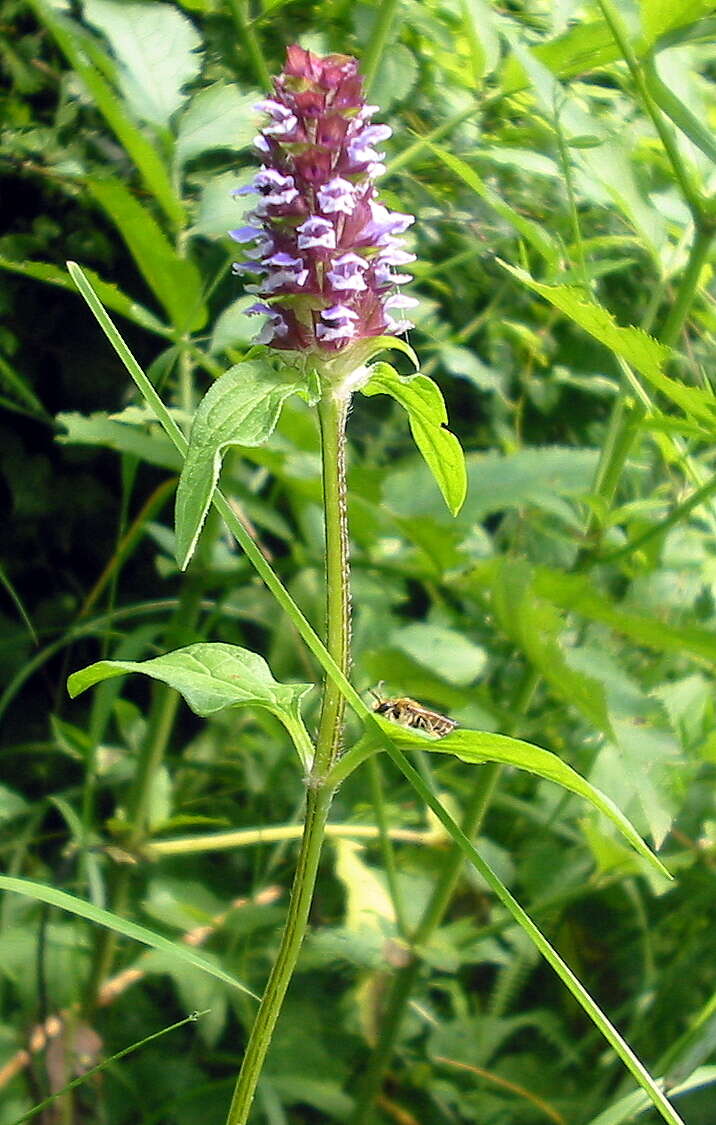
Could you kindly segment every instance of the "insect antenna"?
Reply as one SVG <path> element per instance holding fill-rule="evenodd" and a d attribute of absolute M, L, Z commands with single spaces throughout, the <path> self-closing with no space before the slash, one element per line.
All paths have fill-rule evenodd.
<path fill-rule="evenodd" d="M 369 689 L 369 693 L 379 704 L 384 701 L 383 697 L 381 693 L 385 681 L 381 680 L 377 686 L 377 690 L 372 688 Z"/>

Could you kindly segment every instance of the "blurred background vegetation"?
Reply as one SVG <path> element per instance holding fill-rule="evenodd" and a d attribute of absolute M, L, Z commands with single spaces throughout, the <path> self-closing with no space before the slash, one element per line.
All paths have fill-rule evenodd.
<path fill-rule="evenodd" d="M 304 789 L 279 723 L 259 712 L 229 711 L 202 723 L 166 688 L 115 680 L 71 705 L 65 691 L 66 673 L 104 655 L 133 660 L 208 637 L 259 650 L 282 680 L 318 679 L 315 664 L 222 528 L 211 518 L 190 571 L 180 576 L 173 561 L 172 500 L 179 460 L 141 405 L 64 269 L 68 258 L 90 270 L 123 334 L 182 425 L 212 380 L 249 350 L 252 333 L 225 229 L 239 224 L 231 189 L 251 178 L 257 101 L 291 43 L 360 56 L 381 114 L 393 127 L 383 194 L 389 205 L 415 213 L 417 324 L 410 341 L 445 394 L 451 425 L 468 452 L 469 497 L 454 520 L 413 448 L 404 417 L 385 396 L 355 402 L 349 423 L 355 686 L 418 698 L 470 727 L 516 734 L 551 749 L 608 793 L 666 859 L 676 882 L 656 878 L 579 800 L 525 774 L 504 773 L 482 825 L 479 846 L 654 1072 L 691 1087 L 678 1101 L 688 1125 L 712 1125 L 716 1038 L 714 636 L 714 404 L 710 379 L 716 318 L 708 257 L 713 233 L 714 19 L 704 0 L 564 2 L 218 0 L 159 2 L 4 0 L 0 20 L 3 215 L 0 368 L 2 766 L 0 836 L 4 870 L 72 891 L 179 940 L 185 935 L 260 992 L 279 936 Z M 222 1123 L 254 1004 L 215 981 L 27 899 L 5 896 L 0 937 L 0 1125 L 9 1125 L 85 1067 L 203 1008 L 210 1013 L 116 1063 L 46 1111 L 45 1122 Z M 633 1118 L 632 1084 L 584 1016 L 478 879 L 467 870 L 425 948 L 374 1117 L 377 1122 L 612 1125 Z M 312 925 L 260 1088 L 255 1118 L 273 1123 L 347 1120 L 401 959 L 395 918 L 374 839 L 374 795 L 360 772 L 340 789 L 331 820 L 347 828 L 327 845 Z M 269 445 L 232 454 L 222 477 L 239 513 L 313 625 L 323 627 L 322 528 L 315 416 L 294 398 Z M 447 842 L 387 764 L 382 776 L 404 910 L 417 921 L 446 857 Z M 641 326 L 677 349 L 664 377 L 583 327 L 574 298 L 529 288 L 530 277 L 603 304 L 621 326 Z M 458 816 L 472 805 L 478 770 L 447 757 L 423 775 Z M 284 826 L 283 838 L 216 849 L 201 839 L 210 832 Z M 31 1028 L 69 1007 L 51 1046 L 27 1049 Z M 624 451 L 609 482 L 597 471 L 616 435 Z"/>

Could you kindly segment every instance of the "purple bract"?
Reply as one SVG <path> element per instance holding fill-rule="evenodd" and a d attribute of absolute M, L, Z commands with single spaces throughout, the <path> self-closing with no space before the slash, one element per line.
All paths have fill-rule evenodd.
<path fill-rule="evenodd" d="M 268 317 L 256 342 L 283 349 L 338 353 L 357 340 L 386 334 L 397 335 L 412 327 L 401 311 L 418 302 L 395 291 L 412 277 L 394 269 L 415 260 L 398 238 L 414 220 L 411 215 L 388 211 L 377 199 L 374 179 L 384 171 L 383 154 L 375 148 L 392 134 L 389 126 L 368 123 L 378 107 L 366 104 L 356 59 L 336 53 L 322 58 L 296 45 L 289 47 L 283 72 L 274 80 L 275 94 L 256 106 L 270 118 L 254 141 L 265 162 L 251 184 L 234 194 L 257 194 L 257 204 L 246 217 L 247 224 L 229 233 L 242 245 L 248 261 L 234 265 L 234 272 L 247 275 L 246 290 L 260 298 L 246 312 Z"/>

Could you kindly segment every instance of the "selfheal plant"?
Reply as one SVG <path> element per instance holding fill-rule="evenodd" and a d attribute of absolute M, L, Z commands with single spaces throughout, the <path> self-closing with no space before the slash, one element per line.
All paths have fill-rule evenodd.
<path fill-rule="evenodd" d="M 401 313 L 418 302 L 394 290 L 412 278 L 395 270 L 415 260 L 399 238 L 415 220 L 412 215 L 389 211 L 377 198 L 375 179 L 385 171 L 384 154 L 375 148 L 391 136 L 390 126 L 369 123 L 378 107 L 367 104 L 356 59 L 337 54 L 321 58 L 297 45 L 289 47 L 283 72 L 274 80 L 275 95 L 256 106 L 270 118 L 254 141 L 264 163 L 250 185 L 237 189 L 236 195 L 254 194 L 259 197 L 245 225 L 229 232 L 245 249 L 246 260 L 235 265 L 235 272 L 250 278 L 245 289 L 261 298 L 247 310 L 248 314 L 268 317 L 255 342 L 276 348 L 336 353 L 365 338 L 402 334 L 413 326 Z"/>
<path fill-rule="evenodd" d="M 83 272 L 73 265 L 70 273 L 184 461 L 176 504 L 177 562 L 184 569 L 195 549 L 208 507 L 213 505 L 326 674 L 315 738 L 305 726 L 301 706 L 311 684 L 279 684 L 260 655 L 234 645 L 200 642 L 147 661 L 103 660 L 71 676 L 72 695 L 105 679 L 139 670 L 179 691 L 197 714 L 207 717 L 226 707 L 263 708 L 279 720 L 294 744 L 306 784 L 304 831 L 281 943 L 249 1035 L 226 1125 L 246 1125 L 264 1061 L 305 935 L 329 809 L 339 784 L 364 761 L 375 772 L 377 752 L 384 750 L 449 832 L 456 846 L 436 884 L 434 900 L 445 906 L 461 857 L 466 856 L 513 917 L 527 933 L 644 1086 L 643 1069 L 592 1000 L 467 838 L 476 831 L 501 763 L 526 769 L 584 798 L 606 815 L 647 862 L 664 871 L 628 821 L 605 796 L 547 750 L 503 735 L 463 729 L 433 743 L 416 730 L 404 730 L 372 712 L 350 682 L 350 624 L 345 430 L 350 396 L 359 388 L 364 395 L 389 394 L 407 411 L 412 433 L 452 512 L 457 513 L 465 496 L 466 476 L 462 449 L 447 427 L 447 416 L 439 387 L 423 374 L 402 377 L 385 361 L 366 366 L 385 347 L 416 356 L 398 337 L 409 324 L 394 313 L 412 302 L 394 290 L 410 278 L 395 271 L 414 258 L 398 240 L 413 221 L 409 215 L 389 211 L 377 200 L 374 179 L 382 170 L 382 154 L 373 147 L 388 139 L 389 129 L 368 123 L 376 108 L 366 105 L 356 61 L 340 54 L 322 58 L 292 46 L 272 97 L 260 105 L 270 118 L 256 142 L 265 162 L 247 191 L 258 197 L 248 224 L 232 233 L 247 251 L 240 270 L 258 299 L 252 311 L 268 316 L 258 340 L 268 346 L 217 378 L 196 410 L 188 440 L 115 330 Z M 229 446 L 256 446 L 271 437 L 286 399 L 297 394 L 316 407 L 319 422 L 325 534 L 326 640 L 322 642 L 217 486 L 222 455 Z M 490 764 L 464 822 L 464 834 L 402 752 L 448 753 L 472 764 Z M 357 1099 L 354 1123 L 368 1118 L 393 1041 L 378 1042 L 378 1061 L 368 1066 Z M 416 931 L 398 926 L 410 959 L 406 971 L 417 965 L 428 933 L 421 925 Z M 362 725 L 362 736 L 343 752 L 343 716 L 346 700 Z M 385 1025 L 394 1036 L 401 1020 L 396 1006 Z M 425 916 L 434 928 L 442 915 L 428 903 Z M 656 1087 L 649 1094 L 662 1110 L 669 1107 Z M 386 838 L 386 870 L 392 869 Z M 383 814 L 376 796 L 376 819 Z"/>

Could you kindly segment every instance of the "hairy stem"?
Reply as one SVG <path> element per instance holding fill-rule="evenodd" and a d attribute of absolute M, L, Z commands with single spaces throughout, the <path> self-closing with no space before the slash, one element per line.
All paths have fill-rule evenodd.
<path fill-rule="evenodd" d="M 350 632 L 350 600 L 345 466 L 345 428 L 348 402 L 333 396 L 329 390 L 325 393 L 318 406 L 321 436 L 322 470 L 326 539 L 326 554 L 325 563 L 327 615 L 326 640 L 328 651 L 345 674 L 349 666 Z M 335 762 L 339 754 L 345 707 L 345 697 L 334 681 L 327 677 L 325 682 L 313 774 L 314 781 L 321 781 Z"/>
<path fill-rule="evenodd" d="M 315 755 L 309 783 L 304 828 L 286 921 L 278 954 L 269 978 L 248 1042 L 227 1118 L 227 1125 L 245 1125 L 277 1020 L 294 971 L 305 934 L 334 787 L 326 782 L 326 776 L 340 749 L 345 701 L 333 680 L 326 679 Z M 347 403 L 335 397 L 330 387 L 325 389 L 318 408 L 320 425 L 325 526 L 325 560 L 328 650 L 343 674 L 347 673 L 349 665 L 350 624 L 348 552 L 345 476 L 345 427 Z"/>

